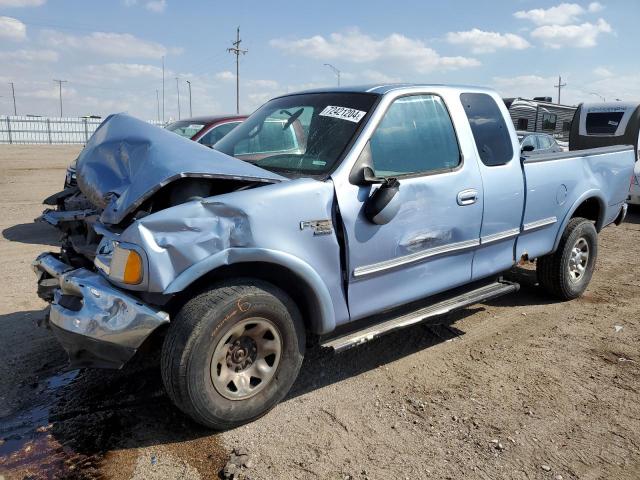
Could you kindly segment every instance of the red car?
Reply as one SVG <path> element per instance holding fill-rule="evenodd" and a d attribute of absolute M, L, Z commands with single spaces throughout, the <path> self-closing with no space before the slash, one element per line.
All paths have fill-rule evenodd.
<path fill-rule="evenodd" d="M 166 129 L 209 147 L 211 147 L 238 125 L 247 118 L 247 116 L 235 115 L 219 115 L 217 116 L 203 116 L 180 120 L 169 124 Z"/>

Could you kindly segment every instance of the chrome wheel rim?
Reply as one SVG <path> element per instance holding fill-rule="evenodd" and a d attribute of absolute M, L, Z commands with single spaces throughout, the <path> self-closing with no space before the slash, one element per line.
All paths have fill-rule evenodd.
<path fill-rule="evenodd" d="M 588 243 L 584 237 L 580 237 L 575 243 L 571 251 L 568 267 L 569 275 L 570 280 L 574 282 L 580 281 L 584 275 L 586 271 L 589 259 L 589 247 Z"/>
<path fill-rule="evenodd" d="M 282 341 L 278 329 L 270 320 L 263 318 L 250 318 L 237 323 L 225 334 L 216 347 L 212 356 L 210 372 L 213 384 L 218 393 L 229 400 L 243 400 L 253 396 L 265 388 L 271 381 L 276 371 L 280 361 L 282 349 Z"/>

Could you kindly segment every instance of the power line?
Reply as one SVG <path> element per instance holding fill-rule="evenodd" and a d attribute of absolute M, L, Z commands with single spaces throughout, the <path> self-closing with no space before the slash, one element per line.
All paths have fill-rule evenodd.
<path fill-rule="evenodd" d="M 567 85 L 565 82 L 563 85 L 561 78 L 561 76 L 559 76 L 558 85 L 554 85 L 554 87 L 558 89 L 558 102 L 556 103 L 560 104 L 561 102 L 561 89 Z"/>
<path fill-rule="evenodd" d="M 62 106 L 62 85 L 63 83 L 67 83 L 69 82 L 65 80 L 61 80 L 55 79 L 53 81 L 58 83 L 59 87 L 59 92 L 60 112 L 60 118 L 64 117 L 63 116 L 62 111 L 63 113 Z"/>
<path fill-rule="evenodd" d="M 236 113 L 238 114 L 240 113 L 239 104 L 239 84 L 240 86 L 239 77 L 239 58 L 242 53 L 242 55 L 247 54 L 248 50 L 241 50 L 240 47 L 242 41 L 239 34 L 240 28 L 238 25 L 237 30 L 237 36 L 236 41 L 232 43 L 234 46 L 226 50 L 236 56 Z"/>

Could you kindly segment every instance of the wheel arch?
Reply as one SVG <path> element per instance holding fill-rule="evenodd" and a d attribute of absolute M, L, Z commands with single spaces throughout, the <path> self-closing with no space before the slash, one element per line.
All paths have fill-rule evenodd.
<path fill-rule="evenodd" d="M 556 234 L 553 251 L 556 251 L 560 242 L 563 233 L 572 218 L 581 217 L 585 218 L 594 222 L 597 233 L 603 228 L 606 208 L 606 203 L 600 191 L 592 190 L 586 192 L 575 201 L 564 218 Z"/>
<path fill-rule="evenodd" d="M 266 281 L 280 288 L 292 297 L 301 312 L 305 326 L 311 333 L 322 334 L 331 332 L 335 327 L 335 315 L 329 291 L 319 274 L 308 264 L 295 256 L 282 252 L 264 249 L 232 248 L 211 256 L 190 267 L 175 278 L 163 293 L 183 296 L 186 291 L 192 292 L 207 284 L 222 279 L 236 277 L 254 278 Z"/>

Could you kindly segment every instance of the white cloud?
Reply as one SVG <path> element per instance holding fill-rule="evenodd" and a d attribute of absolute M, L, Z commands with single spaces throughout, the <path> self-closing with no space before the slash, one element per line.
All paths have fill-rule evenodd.
<path fill-rule="evenodd" d="M 259 79 L 249 80 L 246 83 L 247 86 L 252 88 L 269 89 L 275 89 L 279 87 L 278 82 L 273 80 Z"/>
<path fill-rule="evenodd" d="M 598 67 L 594 69 L 594 74 L 600 77 L 606 78 L 611 77 L 614 75 L 608 68 L 604 67 Z"/>
<path fill-rule="evenodd" d="M 555 99 L 557 94 L 557 89 L 554 88 L 558 81 L 558 77 L 544 77 L 537 75 L 522 75 L 513 77 L 494 77 L 492 80 L 492 87 L 496 89 L 503 97 L 511 97 L 532 98 L 538 96 L 550 96 Z M 563 89 L 563 103 L 566 103 L 565 94 L 565 89 Z"/>
<path fill-rule="evenodd" d="M 587 22 L 577 25 L 547 25 L 539 27 L 531 32 L 531 37 L 541 40 L 545 46 L 556 49 L 567 46 L 568 47 L 587 48 L 596 46 L 598 36 L 602 33 L 612 33 L 612 28 L 604 19 L 600 19 L 594 24 Z"/>
<path fill-rule="evenodd" d="M 162 78 L 162 68 L 153 65 L 125 63 L 109 63 L 98 65 L 88 65 L 85 70 L 87 74 L 96 78 L 116 79 L 149 78 L 158 79 Z M 171 76 L 171 72 L 167 72 L 167 76 Z"/>
<path fill-rule="evenodd" d="M 167 4 L 166 0 L 153 0 L 145 3 L 145 8 L 150 11 L 157 13 L 163 13 L 166 8 Z"/>
<path fill-rule="evenodd" d="M 235 74 L 230 71 L 223 71 L 215 74 L 215 78 L 218 80 L 227 81 L 235 80 Z"/>
<path fill-rule="evenodd" d="M 598 2 L 593 2 L 588 5 L 588 11 L 592 13 L 596 13 L 602 11 L 604 8 L 604 6 Z"/>
<path fill-rule="evenodd" d="M 146 9 L 155 13 L 160 13 L 164 12 L 167 6 L 167 0 L 148 0 L 143 3 Z M 124 5 L 127 7 L 131 7 L 136 6 L 139 4 L 138 0 L 123 0 Z"/>
<path fill-rule="evenodd" d="M 10 8 L 13 7 L 35 7 L 43 5 L 47 0 L 0 0 L 0 7 L 6 7 Z"/>
<path fill-rule="evenodd" d="M 470 47 L 472 52 L 478 54 L 494 52 L 499 49 L 505 49 L 522 50 L 530 47 L 529 42 L 519 35 L 508 33 L 503 34 L 496 32 L 485 31 L 475 28 L 469 31 L 449 32 L 446 37 L 447 41 L 451 44 L 460 45 L 464 45 Z"/>
<path fill-rule="evenodd" d="M 54 62 L 58 61 L 58 53 L 54 51 L 48 50 L 20 49 L 22 50 L 10 51 L 0 51 L 0 60 L 8 61 L 29 62 Z"/>
<path fill-rule="evenodd" d="M 12 17 L 0 16 L 0 38 L 3 38 L 15 41 L 21 41 L 26 39 L 26 25 L 20 21 Z"/>
<path fill-rule="evenodd" d="M 574 3 L 562 3 L 556 6 L 545 9 L 539 8 L 526 11 L 518 11 L 513 14 L 518 19 L 530 20 L 537 25 L 567 25 L 577 22 L 581 16 L 588 12 L 591 13 L 598 12 L 604 8 L 599 2 L 591 2 L 586 9 L 581 5 Z"/>
<path fill-rule="evenodd" d="M 481 63 L 476 59 L 464 57 L 443 57 L 434 50 L 426 46 L 423 41 L 409 38 L 403 35 L 395 33 L 380 39 L 376 39 L 355 29 L 342 33 L 331 33 L 328 38 L 318 35 L 306 38 L 296 39 L 274 39 L 270 41 L 270 45 L 292 55 L 299 55 L 320 60 L 328 60 L 339 59 L 344 62 L 348 61 L 356 63 L 370 63 L 380 61 L 389 61 L 408 66 L 421 73 L 429 72 L 439 68 L 452 69 L 477 66 Z"/>
<path fill-rule="evenodd" d="M 53 30 L 47 30 L 42 33 L 43 40 L 50 48 L 70 48 L 107 56 L 129 58 L 159 58 L 168 53 L 178 54 L 182 49 L 169 49 L 161 44 L 156 42 L 144 40 L 127 33 L 94 32 L 85 36 L 79 36 L 68 34 Z"/>

